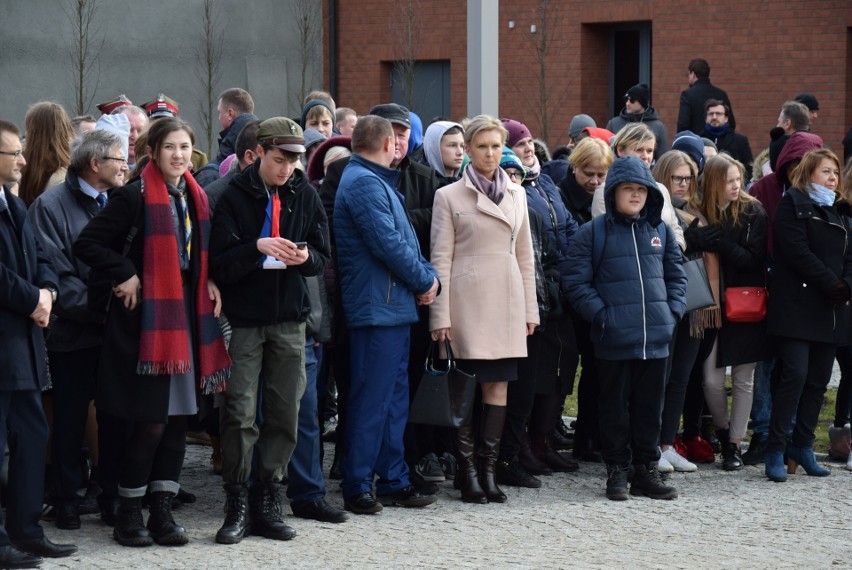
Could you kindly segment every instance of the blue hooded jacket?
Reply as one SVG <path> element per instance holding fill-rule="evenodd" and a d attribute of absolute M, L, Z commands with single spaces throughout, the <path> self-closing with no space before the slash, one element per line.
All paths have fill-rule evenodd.
<path fill-rule="evenodd" d="M 600 259 L 593 259 L 595 223 L 581 225 L 568 251 L 568 272 L 563 277 L 563 287 L 574 309 L 585 319 L 592 322 L 591 338 L 597 357 L 609 360 L 657 359 L 667 357 L 674 327 L 685 311 L 686 276 L 683 270 L 681 253 L 671 229 L 661 221 L 663 198 L 655 189 L 656 183 L 644 162 L 634 156 L 617 158 L 608 172 L 605 188 L 605 235 Z M 638 183 L 650 189 L 645 205 L 637 218 L 629 218 L 615 210 L 615 190 L 621 183 Z"/>

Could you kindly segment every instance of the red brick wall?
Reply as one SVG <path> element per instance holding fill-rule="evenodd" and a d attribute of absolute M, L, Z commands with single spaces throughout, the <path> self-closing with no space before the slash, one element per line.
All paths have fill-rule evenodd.
<path fill-rule="evenodd" d="M 564 141 L 571 116 L 582 111 L 593 116 L 602 127 L 608 119 L 609 69 L 609 25 L 625 22 L 652 22 L 652 103 L 674 136 L 680 92 L 687 87 L 686 70 L 689 59 L 702 56 L 711 64 L 711 82 L 727 91 L 737 116 L 738 130 L 749 137 L 755 154 L 768 143 L 768 130 L 775 125 L 781 104 L 801 91 L 812 91 L 820 101 L 820 114 L 812 129 L 837 150 L 852 121 L 852 1 L 846 0 L 812 0 L 792 3 L 784 0 L 718 0 L 710 4 L 686 0 L 560 0 L 551 21 L 559 24 L 547 73 L 547 89 L 555 112 L 550 121 L 550 145 Z M 363 114 L 373 104 L 390 98 L 388 71 L 381 63 L 395 59 L 399 54 L 391 23 L 403 0 L 338 0 L 338 104 L 351 106 Z M 500 114 L 526 122 L 534 131 L 539 129 L 539 113 L 535 112 L 539 86 L 531 23 L 539 25 L 535 0 L 500 0 Z M 454 118 L 466 115 L 466 2 L 455 0 L 413 0 L 420 5 L 418 59 L 449 59 L 451 63 L 451 112 Z M 508 29 L 508 20 L 515 21 L 515 30 Z"/>

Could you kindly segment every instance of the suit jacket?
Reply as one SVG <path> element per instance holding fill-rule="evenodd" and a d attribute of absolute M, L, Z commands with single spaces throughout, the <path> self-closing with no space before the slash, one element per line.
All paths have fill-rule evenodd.
<path fill-rule="evenodd" d="M 49 285 L 56 288 L 58 280 L 52 268 L 44 258 L 39 256 L 31 225 L 26 216 L 26 208 L 23 201 L 0 187 L 6 198 L 7 206 L 0 205 L 0 329 L 4 347 L 0 352 L 0 391 L 23 390 L 39 390 L 47 384 L 47 364 L 43 331 L 30 317 L 38 303 L 41 288 Z"/>
<path fill-rule="evenodd" d="M 709 79 L 698 79 L 692 86 L 681 92 L 679 113 L 677 123 L 677 132 L 689 130 L 697 134 L 703 131 L 706 120 L 704 105 L 708 99 L 719 99 L 730 109 L 729 122 L 732 130 L 736 128 L 736 123 L 733 108 L 726 92 L 710 83 Z"/>

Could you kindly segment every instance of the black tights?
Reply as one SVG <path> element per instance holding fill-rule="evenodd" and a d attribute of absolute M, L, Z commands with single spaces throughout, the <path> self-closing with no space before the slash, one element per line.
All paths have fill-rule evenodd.
<path fill-rule="evenodd" d="M 187 422 L 187 416 L 171 416 L 167 423 L 141 422 L 132 422 L 128 427 L 129 436 L 123 450 L 119 481 L 122 488 L 133 489 L 147 486 L 148 482 L 164 480 L 178 482 L 185 454 L 185 442 Z"/>

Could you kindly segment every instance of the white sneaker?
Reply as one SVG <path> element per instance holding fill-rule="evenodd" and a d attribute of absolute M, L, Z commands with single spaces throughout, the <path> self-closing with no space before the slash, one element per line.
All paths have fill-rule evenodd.
<path fill-rule="evenodd" d="M 852 471 L 852 453 L 850 453 L 846 465 L 846 469 Z"/>
<path fill-rule="evenodd" d="M 673 469 L 679 472 L 693 472 L 698 470 L 697 466 L 683 457 L 673 447 L 661 452 L 662 456 Z"/>
<path fill-rule="evenodd" d="M 658 461 L 657 470 L 661 473 L 672 473 L 674 470 L 674 468 L 670 462 L 666 459 L 662 453 Z"/>

